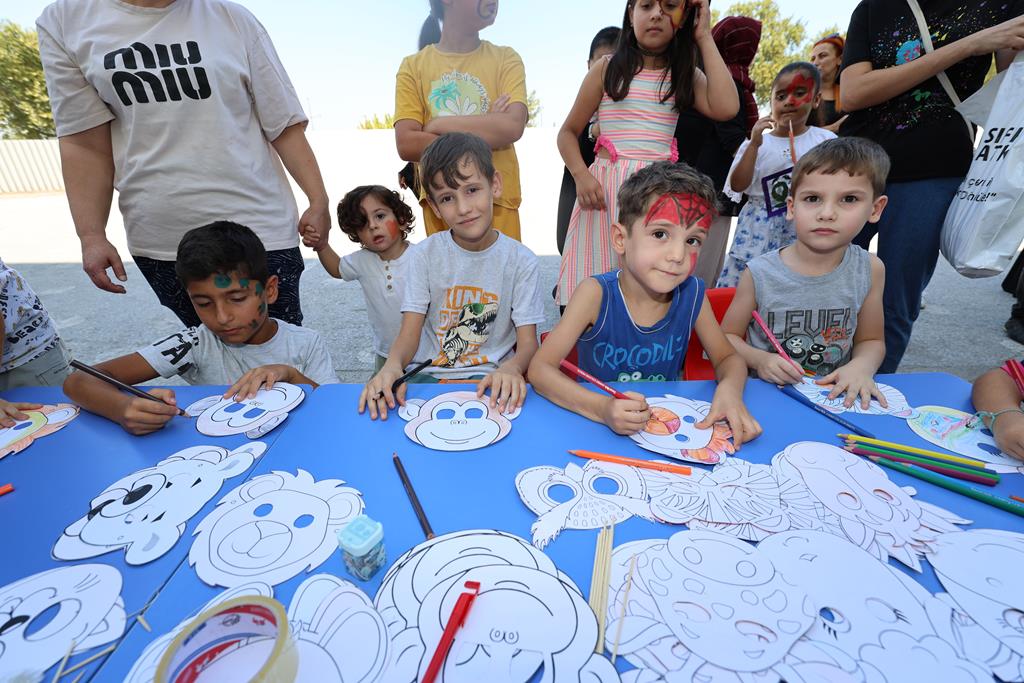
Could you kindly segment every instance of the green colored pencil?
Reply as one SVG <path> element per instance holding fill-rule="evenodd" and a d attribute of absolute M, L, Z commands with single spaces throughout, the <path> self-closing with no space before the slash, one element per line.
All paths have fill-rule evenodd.
<path fill-rule="evenodd" d="M 997 481 L 1001 480 L 998 473 L 984 469 L 954 464 L 925 457 L 912 455 L 905 453 L 876 447 L 872 447 L 862 443 L 848 442 L 848 445 L 853 446 L 859 450 L 866 451 L 884 456 L 893 456 L 921 464 L 939 466 L 944 468 L 990 479 Z"/>
<path fill-rule="evenodd" d="M 908 475 L 931 483 L 946 489 L 972 498 L 987 504 L 1024 517 L 1024 506 L 995 495 L 989 494 L 930 471 L 906 465 L 880 457 L 869 456 L 870 460 L 881 466 L 901 472 Z"/>

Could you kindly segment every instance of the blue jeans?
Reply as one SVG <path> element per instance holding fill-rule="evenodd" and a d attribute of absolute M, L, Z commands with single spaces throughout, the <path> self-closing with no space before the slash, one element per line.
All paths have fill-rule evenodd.
<path fill-rule="evenodd" d="M 963 178 L 955 177 L 888 183 L 885 190 L 889 201 L 878 223 L 866 225 L 853 242 L 866 249 L 873 236 L 878 233 L 878 255 L 885 266 L 884 310 L 886 355 L 879 373 L 896 373 L 910 339 L 912 328 L 920 312 L 921 295 L 932 277 L 939 253 L 940 235 L 945 215 Z"/>

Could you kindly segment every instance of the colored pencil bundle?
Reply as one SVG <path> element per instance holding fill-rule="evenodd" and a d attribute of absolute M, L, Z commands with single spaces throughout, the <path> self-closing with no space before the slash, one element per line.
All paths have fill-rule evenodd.
<path fill-rule="evenodd" d="M 928 482 L 1012 513 L 1024 517 L 1024 505 L 1019 504 L 995 495 L 984 492 L 932 472 L 881 457 L 870 457 L 872 461 L 881 466 L 901 472 L 908 475 Z"/>

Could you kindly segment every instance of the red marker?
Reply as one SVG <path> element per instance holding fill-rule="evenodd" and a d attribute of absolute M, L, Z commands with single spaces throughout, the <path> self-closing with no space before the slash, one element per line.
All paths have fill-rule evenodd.
<path fill-rule="evenodd" d="M 464 585 L 464 590 L 457 600 L 444 630 L 440 641 L 429 664 L 421 683 L 433 683 L 443 664 L 454 641 L 456 632 L 463 626 L 472 605 L 480 590 L 481 584 L 477 581 L 467 581 Z"/>
<path fill-rule="evenodd" d="M 625 399 L 629 401 L 630 397 L 618 391 L 607 384 L 579 368 L 570 362 L 563 359 L 560 363 L 560 367 L 577 377 L 585 381 L 592 383 L 600 389 L 618 399 Z"/>
<path fill-rule="evenodd" d="M 758 312 L 754 309 L 751 313 L 754 320 L 762 330 L 769 341 L 779 355 L 793 365 L 801 374 L 806 374 L 801 366 L 787 354 Z"/>

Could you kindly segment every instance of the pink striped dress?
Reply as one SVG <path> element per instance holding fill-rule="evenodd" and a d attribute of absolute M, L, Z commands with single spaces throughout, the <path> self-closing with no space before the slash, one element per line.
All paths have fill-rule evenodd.
<path fill-rule="evenodd" d="M 644 69 L 634 75 L 627 96 L 617 103 L 605 93 L 598 108 L 599 135 L 595 148 L 606 148 L 611 158 L 597 157 L 589 169 L 604 189 L 605 210 L 582 210 L 577 202 L 573 209 L 568 228 L 558 282 L 557 299 L 560 305 L 566 305 L 579 283 L 588 277 L 618 268 L 618 258 L 611 246 L 611 228 L 618 211 L 617 191 L 629 176 L 652 162 L 666 160 L 677 161 L 678 157 L 674 135 L 678 114 L 674 109 L 674 99 L 662 102 L 662 94 L 668 86 L 668 74 L 662 69 Z"/>

